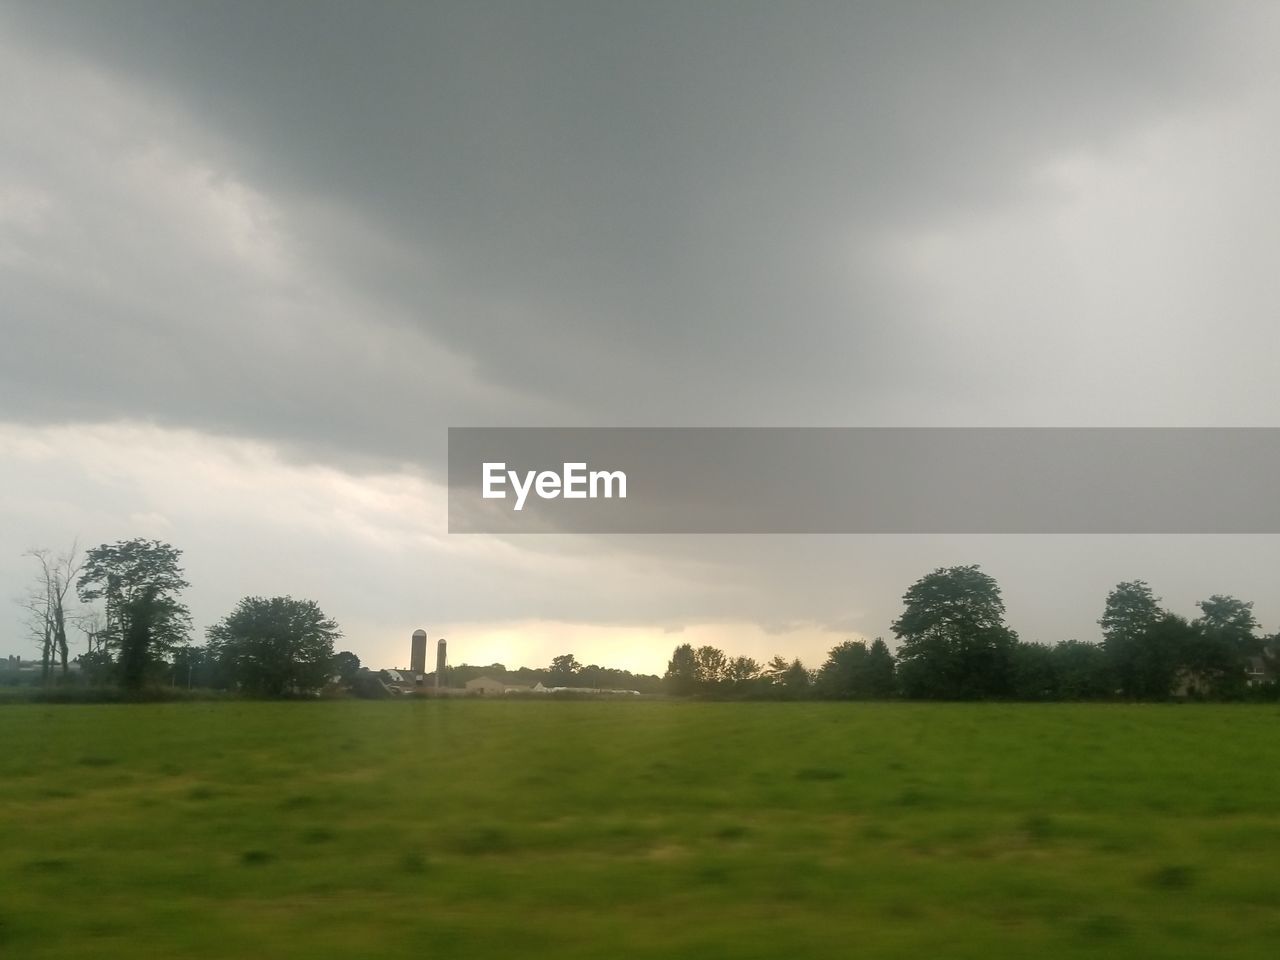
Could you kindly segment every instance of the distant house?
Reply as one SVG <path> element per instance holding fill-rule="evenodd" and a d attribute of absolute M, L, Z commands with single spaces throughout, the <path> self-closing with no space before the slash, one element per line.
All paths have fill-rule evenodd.
<path fill-rule="evenodd" d="M 491 696 L 495 694 L 525 694 L 535 689 L 527 684 L 509 684 L 485 675 L 466 682 L 466 691 L 470 694 L 478 696 Z"/>
<path fill-rule="evenodd" d="M 1223 680 L 1221 672 L 1199 671 L 1184 668 L 1176 674 L 1171 692 L 1175 698 L 1190 698 L 1198 696 L 1211 696 L 1221 687 Z M 1259 687 L 1271 681 L 1272 677 L 1266 660 L 1261 657 L 1249 657 L 1244 664 L 1244 678 L 1246 687 Z"/>

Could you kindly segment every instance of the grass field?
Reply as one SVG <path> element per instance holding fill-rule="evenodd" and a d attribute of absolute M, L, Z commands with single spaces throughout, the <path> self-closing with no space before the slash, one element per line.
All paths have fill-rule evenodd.
<path fill-rule="evenodd" d="M 1280 945 L 1280 708 L 1209 706 L 436 702 L 211 703 L 0 707 L 0 957 L 50 957 L 762 957 L 1273 957 Z"/>

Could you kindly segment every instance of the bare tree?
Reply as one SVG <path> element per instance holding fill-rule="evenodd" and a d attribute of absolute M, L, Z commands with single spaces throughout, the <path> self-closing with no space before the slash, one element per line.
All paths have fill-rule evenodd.
<path fill-rule="evenodd" d="M 100 685 L 106 683 L 111 675 L 113 659 L 106 643 L 107 634 L 105 617 L 100 610 L 88 608 L 77 619 L 76 625 L 85 638 L 87 649 L 79 658 L 84 679 L 89 685 Z"/>
<path fill-rule="evenodd" d="M 61 673 L 65 679 L 69 669 L 68 625 L 76 621 L 76 613 L 68 604 L 68 598 L 74 599 L 73 588 L 83 563 L 78 557 L 79 551 L 74 541 L 69 551 L 57 554 L 46 548 L 29 550 L 25 555 L 35 560 L 40 568 L 26 597 L 20 602 L 29 611 L 31 632 L 41 650 L 42 680 L 48 682 L 56 666 L 60 663 Z"/>
<path fill-rule="evenodd" d="M 89 655 L 106 654 L 106 620 L 100 611 L 90 609 L 79 618 L 78 625 L 85 638 Z"/>

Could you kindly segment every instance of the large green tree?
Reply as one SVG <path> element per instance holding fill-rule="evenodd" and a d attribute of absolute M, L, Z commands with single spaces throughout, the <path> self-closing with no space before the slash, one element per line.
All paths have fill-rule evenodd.
<path fill-rule="evenodd" d="M 894 696 L 897 686 L 895 657 L 882 637 L 877 637 L 870 646 L 866 666 L 868 695 L 873 698 L 884 699 Z"/>
<path fill-rule="evenodd" d="M 336 622 L 326 616 L 313 600 L 297 600 L 287 596 L 270 598 L 248 597 L 241 600 L 232 613 L 208 630 L 209 650 L 219 659 L 231 680 L 246 692 L 267 696 L 308 692 L 320 688 L 331 674 L 334 655 L 334 641 L 341 636 Z"/>
<path fill-rule="evenodd" d="M 813 676 L 799 658 L 795 658 L 788 666 L 782 677 L 780 692 L 785 699 L 798 699 L 807 696 L 812 692 Z"/>
<path fill-rule="evenodd" d="M 679 696 L 688 696 L 698 690 L 698 660 L 691 644 L 685 643 L 675 648 L 663 679 L 663 684 L 668 693 Z"/>
<path fill-rule="evenodd" d="M 705 691 L 712 691 L 728 680 L 729 660 L 725 653 L 718 648 L 708 645 L 697 647 L 694 653 L 696 664 L 696 673 L 699 687 Z"/>
<path fill-rule="evenodd" d="M 1197 604 L 1202 614 L 1193 623 L 1194 633 L 1185 666 L 1207 684 L 1211 692 L 1221 696 L 1240 696 L 1244 693 L 1246 668 L 1249 658 L 1262 654 L 1263 644 L 1257 634 L 1258 622 L 1253 612 L 1253 603 L 1224 595 L 1215 595 Z"/>
<path fill-rule="evenodd" d="M 1186 631 L 1159 606 L 1160 600 L 1145 581 L 1137 580 L 1119 583 L 1108 595 L 1103 615 L 1099 621 L 1104 637 L 1104 647 L 1120 692 L 1125 696 L 1141 699 L 1162 699 L 1168 696 L 1185 653 Z"/>
<path fill-rule="evenodd" d="M 547 672 L 553 685 L 564 686 L 569 686 L 582 671 L 582 666 L 573 654 L 563 654 L 553 658 Z"/>
<path fill-rule="evenodd" d="M 903 692 L 910 697 L 940 699 L 969 699 L 1007 695 L 1012 687 L 1012 652 L 1018 636 L 1004 624 L 1005 609 L 997 582 L 974 565 L 938 569 L 913 584 L 903 597 L 904 611 L 891 627 L 901 642 L 898 649 L 898 673 Z"/>
<path fill-rule="evenodd" d="M 333 659 L 332 668 L 335 673 L 341 677 L 342 682 L 349 685 L 353 683 L 361 668 L 361 662 L 358 656 L 352 652 L 344 650 L 336 653 Z"/>
<path fill-rule="evenodd" d="M 737 656 L 729 661 L 726 671 L 726 680 L 736 689 L 742 689 L 760 678 L 762 668 L 759 663 L 749 656 Z"/>
<path fill-rule="evenodd" d="M 864 641 L 846 640 L 831 649 L 826 660 L 819 669 L 816 684 L 818 695 L 830 699 L 866 699 L 870 697 L 869 652 Z"/>
<path fill-rule="evenodd" d="M 168 651 L 186 642 L 190 629 L 190 614 L 178 596 L 188 585 L 179 562 L 181 551 L 169 544 L 156 540 L 135 539 L 97 546 L 88 551 L 76 585 L 80 598 L 85 603 L 102 600 L 106 615 L 98 639 L 116 655 L 122 685 L 136 689 L 144 684 Z"/>

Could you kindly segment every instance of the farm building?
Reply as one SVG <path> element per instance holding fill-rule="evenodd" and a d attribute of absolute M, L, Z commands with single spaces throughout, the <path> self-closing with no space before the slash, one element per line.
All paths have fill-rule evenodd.
<path fill-rule="evenodd" d="M 511 684 L 485 676 L 481 676 L 468 681 L 464 685 L 468 693 L 479 695 L 499 695 L 516 692 L 526 692 L 531 689 L 526 685 Z"/>
<path fill-rule="evenodd" d="M 531 693 L 561 693 L 591 695 L 607 695 L 640 696 L 640 692 L 636 690 L 608 689 L 589 687 L 547 686 L 540 682 L 531 687 Z"/>

